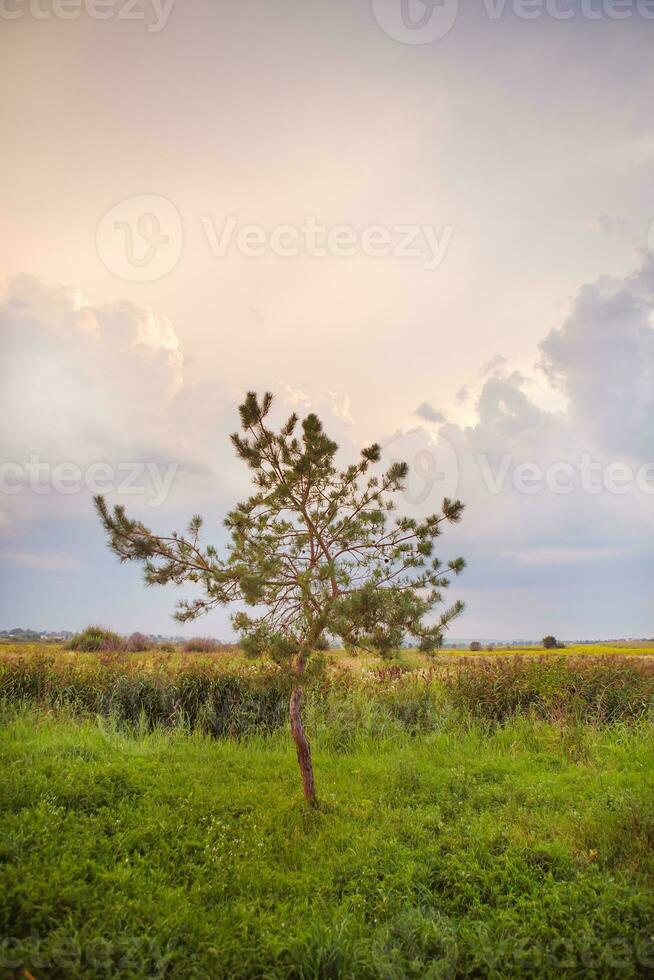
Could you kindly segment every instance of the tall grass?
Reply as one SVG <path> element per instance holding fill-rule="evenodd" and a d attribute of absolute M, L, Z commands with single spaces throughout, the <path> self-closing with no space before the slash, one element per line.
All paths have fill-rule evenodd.
<path fill-rule="evenodd" d="M 177 667 L 155 657 L 150 668 L 131 662 L 120 655 L 102 654 L 96 658 L 84 660 L 66 660 L 46 654 L 36 656 L 19 657 L 0 663 L 0 698 L 12 704 L 30 703 L 53 709 L 65 709 L 81 715 L 97 715 L 110 717 L 119 724 L 137 725 L 151 731 L 158 727 L 183 727 L 218 736 L 247 734 L 272 731 L 284 722 L 287 710 L 288 682 L 273 665 L 243 667 L 223 672 L 201 662 Z"/>
<path fill-rule="evenodd" d="M 654 663 L 630 658 L 542 658 L 526 660 L 479 660 L 423 671 L 408 671 L 396 666 L 357 674 L 345 669 L 315 671 L 306 693 L 307 721 L 312 730 L 320 732 L 334 750 L 348 750 L 362 738 L 413 735 L 478 722 L 496 725 L 515 717 L 531 717 L 546 721 L 597 724 L 631 723 L 654 713 Z M 30 703 L 50 709 L 64 709 L 80 715 L 111 716 L 118 724 L 195 730 L 216 736 L 266 734 L 286 724 L 290 678 L 273 663 L 249 664 L 198 657 L 153 655 L 146 661 L 136 661 L 119 654 L 103 653 L 87 657 L 37 653 L 0 660 L 0 698 L 12 704 Z"/>
<path fill-rule="evenodd" d="M 577 659 L 543 657 L 532 660 L 515 659 L 491 660 L 463 664 L 459 669 L 448 673 L 443 682 L 451 704 L 463 714 L 479 720 L 502 722 L 517 715 L 529 715 L 540 719 L 581 721 L 602 724 L 639 719 L 650 713 L 654 705 L 654 661 L 614 657 L 589 657 Z"/>

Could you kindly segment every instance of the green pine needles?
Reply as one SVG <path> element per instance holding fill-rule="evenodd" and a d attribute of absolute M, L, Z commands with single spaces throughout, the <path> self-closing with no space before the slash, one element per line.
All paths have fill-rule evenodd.
<path fill-rule="evenodd" d="M 451 574 L 458 575 L 466 564 L 461 557 L 444 564 L 434 556 L 434 545 L 444 523 L 458 523 L 464 510 L 461 501 L 444 499 L 441 512 L 421 520 L 395 515 L 394 497 L 403 489 L 408 472 L 407 463 L 395 463 L 381 475 L 370 475 L 382 452 L 377 444 L 362 450 L 359 461 L 342 470 L 336 466 L 337 444 L 327 436 L 318 417 L 311 413 L 301 422 L 294 413 L 277 433 L 268 424 L 274 396 L 267 392 L 261 400 L 251 391 L 239 409 L 242 433 L 231 436 L 236 451 L 252 471 L 254 493 L 230 512 L 224 522 L 230 534 L 224 558 L 211 546 L 200 545 L 201 517 L 194 516 L 185 535 L 160 536 L 127 516 L 122 505 L 110 510 L 101 495 L 94 500 L 111 548 L 121 561 L 141 561 L 147 584 L 196 583 L 202 587 L 202 597 L 180 604 L 175 618 L 185 623 L 218 606 L 237 603 L 240 607 L 232 618 L 244 649 L 253 656 L 264 654 L 291 665 L 298 681 L 291 697 L 291 727 L 297 746 L 306 797 L 315 803 L 312 772 L 308 787 L 305 776 L 311 768 L 310 755 L 301 725 L 300 684 L 310 653 L 328 637 L 339 639 L 347 646 L 389 652 L 410 637 L 426 652 L 437 649 L 450 622 L 464 610 L 459 601 L 439 612 Z M 301 755 L 306 742 L 306 774 Z"/>

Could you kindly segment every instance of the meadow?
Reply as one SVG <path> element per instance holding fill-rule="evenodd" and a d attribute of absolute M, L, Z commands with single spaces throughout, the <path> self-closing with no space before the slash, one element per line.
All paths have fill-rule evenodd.
<path fill-rule="evenodd" d="M 314 751 L 320 806 L 315 812 L 302 803 L 294 751 L 287 729 L 287 679 L 273 663 L 250 663 L 236 652 L 190 655 L 179 651 L 84 655 L 52 645 L 14 645 L 0 649 L 0 969 L 6 977 L 171 977 L 198 978 L 629 977 L 654 976 L 654 664 L 647 648 L 476 656 L 441 655 L 427 660 L 409 650 L 387 660 L 325 652 L 307 682 L 306 723 Z"/>

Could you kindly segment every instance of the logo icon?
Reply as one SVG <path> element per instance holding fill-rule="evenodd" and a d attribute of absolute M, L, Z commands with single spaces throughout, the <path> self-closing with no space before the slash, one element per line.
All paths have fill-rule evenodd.
<path fill-rule="evenodd" d="M 385 469 L 396 462 L 407 462 L 409 470 L 402 496 L 407 506 L 419 510 L 423 516 L 438 511 L 444 497 L 456 498 L 459 479 L 458 458 L 453 446 L 442 434 L 432 438 L 425 430 L 419 427 L 405 432 L 398 432 L 382 446 L 381 462 Z"/>
<path fill-rule="evenodd" d="M 373 14 L 379 26 L 390 37 L 405 44 L 420 44 L 433 43 L 448 34 L 457 20 L 460 0 L 371 0 Z"/>
<path fill-rule="evenodd" d="M 177 264 L 181 255 L 183 244 L 183 230 L 180 214 L 173 203 L 162 195 L 144 194 L 126 198 L 108 210 L 99 223 L 96 235 L 96 245 L 99 257 L 110 272 L 122 279 L 133 282 L 151 282 L 166 276 Z"/>

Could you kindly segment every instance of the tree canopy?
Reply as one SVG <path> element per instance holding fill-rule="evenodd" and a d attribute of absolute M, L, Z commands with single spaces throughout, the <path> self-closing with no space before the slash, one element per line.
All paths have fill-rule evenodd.
<path fill-rule="evenodd" d="M 458 523 L 464 508 L 460 501 L 444 499 L 440 512 L 422 519 L 395 515 L 395 498 L 402 489 L 409 470 L 406 463 L 394 463 L 381 475 L 370 475 L 382 452 L 376 443 L 362 450 L 358 461 L 340 470 L 336 463 L 337 446 L 314 413 L 300 421 L 294 413 L 276 433 L 268 423 L 274 397 L 268 393 L 260 399 L 251 391 L 240 408 L 241 432 L 230 437 L 238 455 L 251 468 L 254 492 L 225 517 L 229 540 L 222 557 L 212 545 L 201 545 L 202 517 L 193 517 L 185 534 L 158 535 L 136 520 L 130 519 L 120 504 L 111 511 L 101 496 L 95 502 L 113 551 L 123 561 L 141 561 L 147 584 L 198 583 L 203 595 L 190 602 L 180 602 L 175 618 L 185 623 L 219 605 L 240 604 L 232 619 L 246 652 L 256 655 L 265 652 L 280 661 L 312 647 L 325 635 L 340 639 L 346 646 L 373 648 L 383 653 L 399 646 L 408 636 L 429 652 L 441 644 L 444 630 L 464 606 L 457 601 L 433 618 L 453 574 L 461 573 L 465 563 L 461 557 L 443 564 L 433 553 L 444 523 Z"/>

